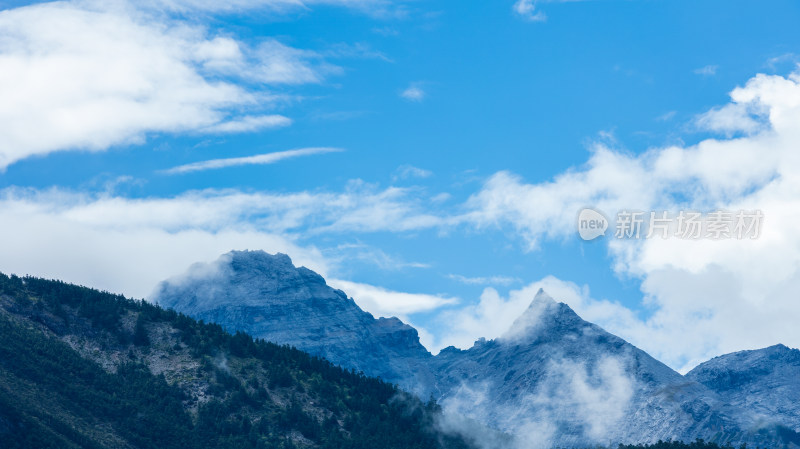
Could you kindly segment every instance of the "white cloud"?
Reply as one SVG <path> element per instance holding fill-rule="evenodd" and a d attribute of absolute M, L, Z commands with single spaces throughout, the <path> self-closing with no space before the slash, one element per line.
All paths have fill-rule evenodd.
<path fill-rule="evenodd" d="M 415 102 L 420 102 L 424 100 L 426 96 L 426 92 L 420 87 L 416 85 L 411 85 L 401 92 L 400 95 L 404 99 Z"/>
<path fill-rule="evenodd" d="M 317 82 L 340 69 L 328 64 L 315 53 L 292 48 L 271 39 L 251 48 L 228 37 L 214 36 L 201 26 L 188 24 L 161 14 L 151 13 L 122 2 L 104 4 L 92 2 L 53 2 L 0 11 L 0 126 L 0 170 L 25 157 L 66 150 L 101 151 L 115 145 L 143 142 L 150 133 L 205 132 L 240 132 L 287 125 L 289 118 L 261 112 L 274 100 L 261 88 L 246 88 L 229 79 L 246 79 L 249 83 L 290 84 Z"/>
<path fill-rule="evenodd" d="M 245 165 L 261 165 L 272 164 L 290 158 L 343 151 L 342 149 L 325 147 L 313 147 L 269 153 L 244 157 L 216 159 L 187 164 L 175 167 L 164 171 L 164 173 L 171 174 L 178 174 Z"/>
<path fill-rule="evenodd" d="M 411 268 L 430 268 L 430 264 L 421 262 L 409 262 L 388 254 L 378 248 L 361 243 L 347 243 L 338 245 L 334 248 L 327 250 L 325 254 L 329 259 L 341 265 L 346 265 L 354 260 L 358 260 L 366 263 L 385 271 L 396 271 Z"/>
<path fill-rule="evenodd" d="M 543 12 L 536 10 L 536 4 L 535 0 L 517 0 L 513 6 L 513 10 L 516 14 L 525 19 L 531 21 L 542 21 L 546 20 L 546 16 Z"/>
<path fill-rule="evenodd" d="M 528 307 L 540 288 L 544 290 L 557 301 L 575 304 L 575 298 L 581 298 L 581 290 L 572 284 L 550 276 L 521 288 L 510 291 L 507 297 L 502 297 L 495 288 L 485 288 L 476 304 L 467 305 L 458 309 L 442 311 L 438 319 L 442 329 L 440 338 L 432 348 L 437 350 L 450 345 L 465 349 L 471 347 L 475 341 L 481 338 L 493 339 L 501 336 L 509 330 L 513 322 L 522 315 Z"/>
<path fill-rule="evenodd" d="M 182 271 L 193 262 L 213 259 L 232 249 L 259 249 L 289 253 L 296 261 L 325 275 L 330 272 L 331 263 L 317 249 L 296 243 L 298 234 L 357 231 L 368 232 L 383 230 L 401 232 L 433 226 L 443 221 L 436 216 L 425 214 L 419 207 L 426 201 L 416 197 L 413 190 L 390 188 L 382 190 L 355 181 L 344 192 L 271 194 L 263 192 L 247 193 L 234 190 L 193 191 L 166 198 L 129 198 L 107 194 L 74 193 L 55 189 L 40 191 L 11 188 L 0 191 L 0 246 L 3 250 L 0 266 L 2 272 L 53 277 L 139 297 L 146 295 L 157 282 Z"/>
<path fill-rule="evenodd" d="M 293 48 L 285 45 L 275 40 L 267 40 L 254 49 L 252 60 L 239 71 L 246 77 L 261 82 L 271 84 L 290 84 L 313 83 L 321 82 L 326 75 L 341 73 L 341 68 L 324 62 L 319 54 L 315 52 Z"/>
<path fill-rule="evenodd" d="M 341 289 L 354 299 L 361 308 L 377 316 L 390 317 L 395 316 L 407 321 L 409 314 L 433 310 L 443 306 L 455 304 L 459 302 L 458 298 L 428 294 L 399 292 L 367 284 L 337 279 L 331 279 L 327 282 L 335 288 Z"/>
<path fill-rule="evenodd" d="M 232 229 L 216 232 L 200 229 L 189 229 L 171 232 L 157 226 L 141 226 L 135 229 L 119 229 L 98 227 L 74 221 L 63 215 L 42 210 L 28 210 L 23 213 L 9 214 L 3 213 L 3 238 L 4 256 L 0 264 L 0 271 L 7 273 L 26 274 L 59 279 L 140 298 L 147 296 L 159 281 L 179 274 L 194 262 L 211 261 L 232 249 L 263 249 L 267 251 L 292 254 L 295 262 L 323 273 L 327 271 L 325 262 L 316 249 L 299 246 L 286 237 L 252 229 Z"/>
<path fill-rule="evenodd" d="M 224 133 L 235 133 L 250 132 L 269 128 L 289 126 L 293 121 L 289 118 L 279 115 L 264 115 L 260 116 L 245 116 L 229 120 L 225 122 L 215 124 L 201 130 L 203 132 L 219 134 Z"/>
<path fill-rule="evenodd" d="M 587 319 L 596 321 L 674 367 L 684 370 L 711 356 L 739 349 L 761 347 L 780 342 L 794 347 L 800 346 L 800 330 L 793 322 L 800 310 L 795 293 L 800 285 L 800 233 L 795 231 L 800 218 L 800 157 L 796 150 L 800 142 L 800 73 L 783 76 L 758 75 L 731 93 L 732 103 L 713 111 L 726 111 L 726 119 L 714 118 L 721 129 L 748 132 L 744 137 L 705 140 L 693 146 L 657 148 L 636 156 L 598 145 L 586 165 L 563 173 L 547 183 L 528 184 L 506 171 L 492 176 L 468 202 L 471 211 L 461 218 L 480 227 L 512 227 L 528 244 L 528 249 L 535 249 L 542 238 L 574 238 L 576 212 L 585 206 L 594 206 L 613 215 L 620 210 L 667 210 L 690 209 L 706 211 L 718 208 L 733 210 L 762 210 L 766 218 L 759 240 L 706 240 L 654 239 L 630 243 L 610 238 L 609 249 L 619 275 L 640 277 L 646 306 L 652 314 L 642 320 L 622 307 L 587 299 L 575 300 Z M 503 307 L 486 310 L 487 304 L 506 304 L 493 290 L 487 290 L 465 324 L 467 330 L 487 316 L 509 323 Z M 754 112 L 763 123 L 756 128 L 752 123 Z M 727 112 L 738 107 L 737 115 Z"/>
<path fill-rule="evenodd" d="M 756 111 L 753 111 L 751 105 L 745 104 L 732 103 L 724 106 L 712 109 L 700 115 L 696 119 L 696 124 L 700 129 L 730 135 L 738 133 L 752 134 L 765 128 L 763 121 L 758 118 L 760 114 Z"/>
<path fill-rule="evenodd" d="M 403 15 L 403 9 L 393 5 L 391 0 L 235 0 L 223 2 L 208 0 L 145 0 L 141 3 L 149 7 L 183 13 L 190 12 L 205 11 L 215 13 L 239 13 L 254 10 L 267 10 L 272 12 L 284 14 L 299 11 L 306 11 L 316 5 L 326 5 L 350 8 L 378 16 L 386 16 Z"/>
<path fill-rule="evenodd" d="M 513 12 L 523 19 L 533 22 L 542 22 L 547 20 L 547 15 L 538 8 L 538 4 L 545 3 L 564 3 L 584 1 L 585 0 L 517 0 L 512 7 Z"/>

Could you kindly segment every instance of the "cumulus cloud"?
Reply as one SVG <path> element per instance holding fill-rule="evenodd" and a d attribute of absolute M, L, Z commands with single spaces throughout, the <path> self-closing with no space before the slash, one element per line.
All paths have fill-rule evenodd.
<path fill-rule="evenodd" d="M 252 131 L 290 124 L 289 118 L 263 112 L 274 99 L 264 88 L 244 85 L 293 84 L 318 82 L 340 69 L 327 63 L 316 53 L 289 47 L 275 40 L 267 40 L 253 47 L 224 36 L 216 36 L 200 25 L 191 24 L 121 2 L 53 2 L 0 11 L 0 135 L 0 169 L 26 157 L 66 150 L 101 151 L 115 145 L 143 142 L 150 133 L 202 132 L 223 133 Z"/>
<path fill-rule="evenodd" d="M 595 313 L 585 313 L 585 317 L 626 338 L 672 366 L 684 370 L 713 355 L 745 348 L 763 347 L 779 342 L 800 347 L 800 331 L 791 323 L 800 311 L 794 293 L 800 281 L 800 235 L 795 231 L 800 215 L 800 159 L 796 150 L 800 142 L 800 73 L 784 76 L 757 75 L 731 93 L 732 102 L 711 112 L 718 131 L 745 132 L 742 137 L 707 139 L 693 146 L 659 148 L 635 155 L 597 144 L 588 162 L 545 183 L 528 184 L 510 172 L 496 173 L 468 202 L 469 211 L 463 218 L 481 228 L 510 228 L 516 231 L 533 251 L 543 238 L 574 238 L 576 212 L 588 205 L 613 214 L 620 210 L 761 210 L 765 216 L 762 234 L 757 240 L 706 240 L 652 239 L 633 241 L 608 239 L 608 249 L 621 276 L 635 276 L 641 279 L 647 318 L 641 320 L 623 307 L 581 299 L 576 309 L 593 306 Z M 508 324 L 503 311 L 487 310 L 488 305 L 514 301 L 501 299 L 492 289 L 486 291 L 465 322 L 466 329 L 483 316 L 497 315 Z M 752 120 L 761 120 L 756 128 Z"/>
<path fill-rule="evenodd" d="M 313 147 L 269 153 L 244 157 L 216 159 L 192 163 L 174 167 L 163 172 L 167 174 L 178 174 L 245 165 L 261 165 L 272 164 L 290 158 L 343 151 L 342 149 L 326 147 Z"/>

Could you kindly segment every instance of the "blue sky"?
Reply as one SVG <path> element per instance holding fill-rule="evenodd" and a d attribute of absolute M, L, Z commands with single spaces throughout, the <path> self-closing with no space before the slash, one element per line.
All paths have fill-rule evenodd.
<path fill-rule="evenodd" d="M 776 179 L 791 179 L 785 163 L 795 134 L 782 132 L 779 109 L 792 117 L 800 48 L 800 4 L 793 1 L 495 1 L 489 2 L 354 0 L 296 2 L 243 0 L 224 6 L 203 1 L 0 3 L 0 143 L 5 254 L 0 254 L 1 271 L 54 277 L 145 297 L 158 280 L 179 274 L 195 261 L 209 261 L 230 248 L 282 251 L 326 275 L 375 314 L 398 315 L 420 327 L 432 350 L 447 344 L 467 345 L 484 332 L 496 338 L 531 297 L 530 290 L 545 285 L 586 316 L 681 368 L 718 353 L 780 342 L 797 347 L 800 334 L 774 321 L 799 311 L 787 295 L 798 278 L 793 268 L 777 279 L 748 266 L 725 266 L 732 259 L 716 247 L 621 247 L 607 239 L 587 243 L 578 239 L 570 220 L 582 205 L 607 204 L 638 209 L 751 205 L 762 209 L 791 194 L 768 196 Z M 229 166 L 177 173 L 173 168 L 210 160 L 255 156 L 311 148 L 260 165 L 247 158 Z M 670 148 L 687 155 L 687 177 L 666 174 L 662 165 L 649 163 Z M 776 304 L 744 337 L 722 333 L 764 303 Z M 786 253 L 774 263 L 794 267 L 800 258 L 794 241 L 781 234 L 772 241 Z M 707 147 L 719 163 L 688 159 Z M 742 250 L 771 258 L 772 247 L 750 246 Z M 728 278 L 743 283 L 736 292 L 720 292 Z M 686 328 L 709 328 L 676 341 L 672 332 L 686 334 Z M 778 285 L 762 296 L 744 295 L 765 285 Z M 676 284 L 693 286 L 690 293 L 667 288 Z M 661 261 L 651 254 L 681 253 Z M 682 298 L 698 297 L 689 307 Z M 730 97 L 741 86 L 742 98 Z"/>

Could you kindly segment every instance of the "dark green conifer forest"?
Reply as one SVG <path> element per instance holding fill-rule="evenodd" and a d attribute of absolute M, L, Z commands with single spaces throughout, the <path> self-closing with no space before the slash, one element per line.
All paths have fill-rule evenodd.
<path fill-rule="evenodd" d="M 306 447 L 333 448 L 466 448 L 468 443 L 436 431 L 435 419 L 439 407 L 433 402 L 425 403 L 380 380 L 340 368 L 296 349 L 256 340 L 243 333 L 229 334 L 216 324 L 203 323 L 155 305 L 57 281 L 0 275 L 0 445 L 4 448 L 283 448 Z M 167 370 L 155 375 L 162 358 L 168 358 Z"/>

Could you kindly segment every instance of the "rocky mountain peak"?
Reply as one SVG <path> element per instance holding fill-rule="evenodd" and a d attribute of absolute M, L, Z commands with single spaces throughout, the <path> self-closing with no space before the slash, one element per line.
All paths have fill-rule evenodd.
<path fill-rule="evenodd" d="M 589 324 L 580 318 L 567 304 L 555 301 L 550 295 L 540 288 L 528 307 L 514 322 L 509 329 L 500 339 L 505 340 L 533 340 L 545 334 L 562 334 L 566 332 L 573 332 L 578 329 Z"/>
<path fill-rule="evenodd" d="M 228 264 L 235 275 L 247 277 L 262 276 L 271 279 L 284 281 L 292 279 L 299 279 L 309 283 L 326 284 L 324 278 L 315 272 L 305 267 L 296 267 L 289 256 L 282 253 L 270 254 L 262 250 L 252 251 L 248 250 L 240 251 L 234 250 L 224 255 L 219 259 L 219 263 Z"/>
<path fill-rule="evenodd" d="M 267 304 L 285 304 L 310 301 L 325 302 L 325 308 L 357 309 L 355 303 L 342 292 L 328 286 L 322 276 L 304 267 L 295 267 L 287 254 L 278 253 L 273 255 L 262 251 L 232 251 L 221 256 L 215 262 L 194 264 L 183 274 L 169 279 L 159 284 L 151 298 L 164 307 L 177 309 L 189 315 L 196 316 L 222 306 L 257 307 Z"/>
<path fill-rule="evenodd" d="M 243 331 L 264 340 L 290 345 L 327 359 L 336 364 L 401 384 L 409 390 L 427 392 L 432 383 L 431 376 L 420 364 L 432 355 L 420 344 L 417 330 L 396 318 L 376 318 L 363 310 L 343 292 L 328 286 L 322 276 L 304 267 L 296 267 L 286 254 L 269 254 L 263 251 L 231 251 L 210 264 L 194 264 L 185 274 L 162 282 L 152 297 L 163 307 L 172 308 L 198 319 L 221 324 L 228 331 Z"/>

